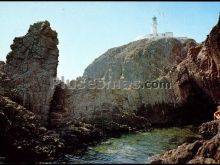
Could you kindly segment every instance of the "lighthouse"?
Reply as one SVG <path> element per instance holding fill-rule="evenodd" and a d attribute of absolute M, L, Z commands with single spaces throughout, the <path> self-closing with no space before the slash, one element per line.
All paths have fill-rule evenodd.
<path fill-rule="evenodd" d="M 143 38 L 154 39 L 169 38 L 175 37 L 173 36 L 173 32 L 158 33 L 157 28 L 158 23 L 157 21 L 157 17 L 155 16 L 153 17 L 152 17 L 151 32 L 151 33 L 137 38 L 140 39 L 145 39 Z M 182 39 L 187 39 L 187 37 L 177 37 L 175 38 Z M 219 20 L 220 22 L 220 19 Z"/>
<path fill-rule="evenodd" d="M 152 32 L 153 36 L 157 36 L 157 17 L 154 16 L 152 19 Z"/>

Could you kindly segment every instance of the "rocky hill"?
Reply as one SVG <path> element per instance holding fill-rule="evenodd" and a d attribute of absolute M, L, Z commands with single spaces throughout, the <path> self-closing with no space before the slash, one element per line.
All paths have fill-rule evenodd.
<path fill-rule="evenodd" d="M 152 125 L 169 125 L 184 124 L 194 122 L 200 122 L 209 118 L 213 110 L 214 103 L 211 99 L 211 96 L 206 94 L 204 90 L 200 90 L 201 87 L 197 85 L 193 81 L 188 84 L 189 87 L 179 86 L 187 77 L 186 68 L 182 64 L 189 55 L 188 52 L 192 51 L 194 47 L 199 47 L 197 43 L 192 39 L 164 38 L 160 39 L 155 38 L 140 40 L 118 47 L 111 49 L 96 59 L 85 70 L 82 80 L 85 79 L 86 89 L 75 89 L 70 91 L 66 91 L 66 109 L 71 110 L 70 114 L 71 118 L 94 121 L 101 116 L 105 118 L 116 109 L 119 114 L 128 113 L 134 113 L 138 116 L 145 117 Z M 104 89 L 90 88 L 89 82 L 93 80 L 101 80 L 105 85 L 108 84 Z M 160 86 L 156 88 L 146 88 L 146 82 L 152 83 L 157 82 Z M 140 81 L 139 88 L 133 88 L 134 83 L 133 82 Z M 160 83 L 169 84 L 169 88 L 160 85 Z M 127 81 L 129 85 L 123 86 L 122 84 Z M 198 106 L 200 110 L 191 110 Z M 181 88 L 191 88 L 189 89 L 185 89 L 181 90 Z M 118 88 L 121 84 L 121 88 L 119 90 Z M 188 90 L 185 94 L 182 93 Z"/>
<path fill-rule="evenodd" d="M 211 32 L 207 39 L 201 44 L 197 44 L 193 39 L 181 40 L 174 38 L 152 39 L 145 39 L 129 43 L 129 44 L 110 49 L 105 53 L 96 59 L 86 68 L 83 77 L 80 79 L 85 79 L 86 89 L 76 89 L 66 92 L 66 108 L 71 110 L 70 117 L 77 119 L 89 119 L 94 121 L 97 116 L 109 116 L 108 112 L 115 111 L 116 108 L 119 113 L 134 113 L 139 116 L 145 117 L 152 125 L 169 125 L 184 124 L 205 121 L 212 118 L 212 115 L 215 110 L 219 100 L 219 38 L 218 39 L 219 29 L 217 24 Z M 89 88 L 88 82 L 96 79 L 101 80 L 106 84 L 116 82 L 116 88 L 108 88 L 109 86 L 101 90 Z M 170 88 L 146 88 L 146 81 L 156 81 L 169 83 Z M 135 89 L 131 87 L 118 89 L 119 84 L 125 81 L 141 81 L 141 88 Z"/>
<path fill-rule="evenodd" d="M 73 111 L 71 117 L 77 119 L 88 119 L 93 121 L 97 116 L 107 116 L 117 109 L 121 113 L 133 113 L 140 109 L 145 109 L 149 105 L 154 105 L 158 103 L 176 103 L 174 98 L 169 98 L 166 93 L 172 93 L 172 89 L 167 89 L 159 88 L 154 89 L 142 88 L 135 89 L 130 86 L 132 82 L 139 81 L 140 85 L 144 86 L 145 81 L 157 81 L 168 82 L 163 76 L 167 75 L 174 65 L 178 64 L 186 58 L 189 48 L 198 44 L 192 39 L 181 40 L 176 38 L 166 38 L 158 39 L 145 39 L 133 42 L 126 45 L 111 49 L 99 57 L 91 64 L 86 68 L 82 79 L 85 79 L 86 89 L 77 89 L 67 92 L 67 108 Z M 92 80 L 102 80 L 104 84 L 110 83 L 110 89 L 108 85 L 103 89 L 91 89 L 88 84 Z M 158 119 L 154 119 L 150 122 L 161 123 L 167 123 L 172 120 L 173 117 L 166 119 L 158 117 Z M 124 85 L 121 89 L 117 90 L 119 83 L 123 83 L 127 81 L 130 83 L 124 89 Z M 116 88 L 112 87 L 114 83 L 117 83 Z"/>
<path fill-rule="evenodd" d="M 138 81 L 152 80 L 167 74 L 170 69 L 176 64 L 180 63 L 184 59 L 186 58 L 187 52 L 190 47 L 196 45 L 196 42 L 192 39 L 180 40 L 176 38 L 168 38 L 156 39 L 144 39 L 132 42 L 126 45 L 110 49 L 105 53 L 96 59 L 85 69 L 84 73 L 84 77 L 91 78 L 103 78 L 108 81 L 109 80 L 121 80 L 119 79 L 128 80 L 140 80 Z"/>

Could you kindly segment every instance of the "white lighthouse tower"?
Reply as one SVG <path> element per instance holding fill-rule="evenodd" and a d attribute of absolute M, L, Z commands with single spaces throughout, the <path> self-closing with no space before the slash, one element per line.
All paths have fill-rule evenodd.
<path fill-rule="evenodd" d="M 153 36 L 157 36 L 157 17 L 154 16 L 152 19 L 152 32 Z"/>
<path fill-rule="evenodd" d="M 150 34 L 145 35 L 141 37 L 138 37 L 138 41 L 140 39 L 148 38 L 149 39 L 157 39 L 166 38 L 170 38 L 174 37 L 173 34 L 173 32 L 158 33 L 157 28 L 158 23 L 157 22 L 157 17 L 155 16 L 153 17 L 152 17 L 151 32 Z M 187 39 L 187 37 L 177 37 L 175 38 L 182 39 Z"/>

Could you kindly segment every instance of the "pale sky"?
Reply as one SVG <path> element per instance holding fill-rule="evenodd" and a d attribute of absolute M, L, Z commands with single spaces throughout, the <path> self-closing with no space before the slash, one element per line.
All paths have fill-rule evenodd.
<path fill-rule="evenodd" d="M 98 57 L 110 48 L 117 46 L 123 45 L 135 40 L 139 36 L 145 35 L 150 33 L 152 16 L 157 16 L 158 20 L 158 32 L 173 32 L 174 36 L 181 37 L 185 36 L 194 39 L 198 42 L 202 42 L 213 26 L 217 23 L 220 10 L 220 2 L 0 2 L 0 60 L 5 60 L 6 56 L 10 50 L 10 45 L 12 44 L 14 37 L 25 35 L 30 25 L 38 21 L 48 20 L 52 28 L 58 32 L 60 56 L 59 55 L 58 77 L 63 76 L 67 79 L 73 79 L 82 75 L 84 70 L 94 59 Z"/>

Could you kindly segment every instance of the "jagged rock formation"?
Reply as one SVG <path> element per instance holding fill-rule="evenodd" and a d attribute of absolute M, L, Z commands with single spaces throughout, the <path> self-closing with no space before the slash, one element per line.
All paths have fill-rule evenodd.
<path fill-rule="evenodd" d="M 37 114 L 42 114 L 39 116 L 43 119 L 40 120 L 46 124 L 50 107 L 50 103 L 53 97 L 54 89 L 50 88 L 51 79 L 56 77 L 57 72 L 58 60 L 58 54 L 59 52 L 57 47 L 58 41 L 56 32 L 52 30 L 48 21 L 40 22 L 31 25 L 26 35 L 22 37 L 18 37 L 14 39 L 14 42 L 11 46 L 12 51 L 7 55 L 7 59 L 5 67 L 5 71 L 7 75 L 11 80 L 11 82 L 19 97 L 25 107 Z"/>
<path fill-rule="evenodd" d="M 220 121 L 211 121 L 213 122 L 208 122 L 201 125 L 200 128 L 200 133 L 202 137 L 201 140 L 197 140 L 193 143 L 185 143 L 180 146 L 176 149 L 171 150 L 164 153 L 156 157 L 155 158 L 151 163 L 154 164 L 207 164 L 220 163 L 220 149 L 219 151 L 220 145 L 220 129 L 219 131 L 220 125 Z"/>
<path fill-rule="evenodd" d="M 219 68 L 220 64 L 220 24 L 217 24 L 211 31 L 206 40 L 201 44 L 197 46 L 190 49 L 187 56 L 186 60 L 185 60 L 177 66 L 177 69 L 172 72 L 171 72 L 169 76 L 173 78 L 174 80 L 177 76 L 178 86 L 180 86 L 175 88 L 179 88 L 179 93 L 177 93 L 177 97 L 179 97 L 179 99 L 185 99 L 187 96 L 187 92 L 184 87 L 188 84 L 189 84 L 189 80 L 193 80 L 198 86 L 200 88 L 211 97 L 213 101 L 218 102 L 220 99 L 220 95 L 219 88 L 220 90 L 219 76 L 220 72 Z"/>
<path fill-rule="evenodd" d="M 166 76 L 172 84 L 174 91 L 177 103 L 184 104 L 190 104 L 194 106 L 193 111 L 197 114 L 196 118 L 204 112 L 206 112 L 202 118 L 212 119 L 212 115 L 216 108 L 217 104 L 219 104 L 220 96 L 219 65 L 220 67 L 220 25 L 218 21 L 218 24 L 215 26 L 213 28 L 205 41 L 199 45 L 191 48 L 188 53 L 186 59 L 182 61 L 179 65 L 176 66 L 176 69 L 170 71 L 168 75 Z"/>
<path fill-rule="evenodd" d="M 178 83 L 175 87 L 179 92 L 177 96 L 182 101 L 189 101 L 188 97 L 189 98 L 192 87 L 192 80 L 196 84 L 199 89 L 205 93 L 212 99 L 208 101 L 217 102 L 215 103 L 219 104 L 220 96 L 219 70 L 220 62 L 220 17 L 218 23 L 214 28 L 213 28 L 205 41 L 201 44 L 196 47 L 190 49 L 186 60 L 185 60 L 177 66 L 177 69 L 174 75 L 178 76 Z M 203 124 L 200 129 L 200 132 L 203 138 L 202 140 L 198 140 L 192 144 L 184 144 L 180 146 L 176 149 L 166 152 L 155 159 L 152 163 L 185 163 L 183 164 L 190 163 L 194 164 L 199 163 L 199 164 L 204 163 L 220 163 L 220 152 L 219 148 L 220 140 L 220 121 L 213 121 Z M 211 108 L 207 106 L 206 111 Z M 210 103 L 205 101 L 206 105 Z M 180 70 L 184 70 L 184 72 Z"/>

